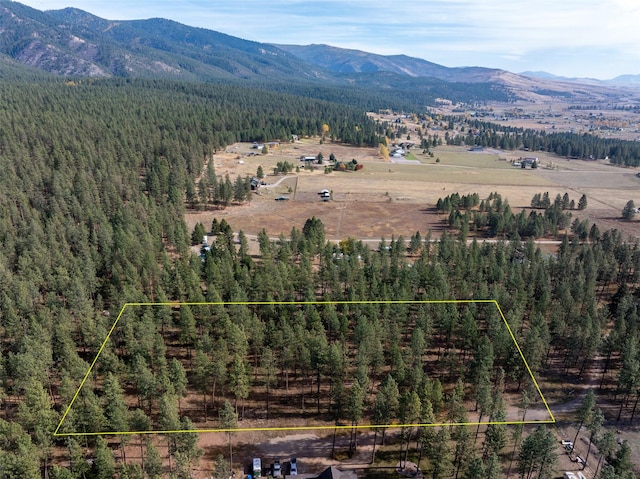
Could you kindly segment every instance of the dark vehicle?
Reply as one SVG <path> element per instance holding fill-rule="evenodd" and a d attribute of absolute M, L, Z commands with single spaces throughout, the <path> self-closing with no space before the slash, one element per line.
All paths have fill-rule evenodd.
<path fill-rule="evenodd" d="M 284 196 L 280 196 L 275 198 L 275 201 L 284 201 L 289 200 L 289 197 Z"/>

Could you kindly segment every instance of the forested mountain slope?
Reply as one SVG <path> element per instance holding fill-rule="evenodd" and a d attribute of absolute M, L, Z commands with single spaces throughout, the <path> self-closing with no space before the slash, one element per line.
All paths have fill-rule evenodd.
<path fill-rule="evenodd" d="M 0 55 L 5 55 L 19 63 L 58 75 L 76 77 L 122 77 L 248 83 L 268 89 L 309 95 L 317 98 L 347 101 L 350 97 L 366 95 L 371 98 L 378 98 L 377 108 L 422 109 L 440 97 L 467 102 L 497 100 L 507 101 L 518 94 L 509 91 L 498 75 L 483 75 L 484 69 L 457 77 L 453 70 L 435 65 L 434 72 L 447 71 L 447 75 L 435 74 L 418 78 L 397 70 L 381 69 L 377 71 L 337 73 L 311 63 L 275 46 L 241 39 L 206 29 L 190 27 L 165 19 L 125 21 L 106 20 L 74 8 L 42 12 L 19 3 L 2 0 L 0 4 Z M 381 104 L 380 88 L 385 90 L 386 103 Z M 455 76 L 455 84 L 449 81 Z"/>
<path fill-rule="evenodd" d="M 294 76 L 311 79 L 322 76 L 320 70 L 311 68 L 295 57 L 274 47 L 233 37 L 209 30 L 191 27 L 163 19 L 132 21 L 117 21 L 105 20 L 78 9 L 70 9 L 42 12 L 15 2 L 2 1 L 0 5 L 0 24 L 3 29 L 0 50 L 21 62 L 61 75 L 104 77 L 108 76 L 161 77 L 188 80 L 209 80 L 219 78 L 251 78 L 268 77 L 274 79 Z"/>
<path fill-rule="evenodd" d="M 410 57 L 406 55 L 379 55 L 357 50 L 339 48 L 326 45 L 285 45 L 277 44 L 275 46 L 296 56 L 313 65 L 325 68 L 330 71 L 340 73 L 356 73 L 389 72 L 412 77 L 430 77 L 453 82 L 485 83 L 496 79 L 502 70 L 478 67 L 466 67 L 450 68 L 417 58 Z"/>

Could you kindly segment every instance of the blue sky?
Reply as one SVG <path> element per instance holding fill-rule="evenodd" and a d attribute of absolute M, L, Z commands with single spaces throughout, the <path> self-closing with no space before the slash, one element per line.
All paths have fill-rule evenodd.
<path fill-rule="evenodd" d="M 312 1 L 302 0 L 152 0 L 24 0 L 21 2 L 41 10 L 56 9 L 73 6 L 110 20 L 143 19 L 161 17 L 259 42 L 301 44 L 320 43 L 384 54 L 405 54 L 448 66 L 479 66 L 505 69 L 514 72 L 542 70 L 558 75 L 609 79 L 622 74 L 640 74 L 640 0 L 414 0 L 399 2 L 391 0 Z"/>

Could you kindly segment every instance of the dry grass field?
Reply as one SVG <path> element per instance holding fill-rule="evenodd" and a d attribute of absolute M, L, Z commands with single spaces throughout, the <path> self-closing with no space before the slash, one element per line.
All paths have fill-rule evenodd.
<path fill-rule="evenodd" d="M 375 148 L 357 148 L 331 143 L 320 144 L 317 139 L 306 139 L 292 144 L 283 144 L 263 155 L 250 144 L 235 144 L 214 156 L 214 164 L 218 175 L 254 175 L 260 164 L 267 175 L 265 183 L 278 186 L 261 188 L 248 205 L 230 207 L 224 210 L 189 211 L 186 218 L 190 229 L 199 221 L 208 227 L 214 217 L 226 219 L 235 231 L 241 230 L 250 235 L 255 235 L 264 228 L 271 236 L 288 235 L 293 227 L 302 228 L 306 219 L 314 215 L 323 221 L 329 239 L 338 240 L 347 237 L 379 239 L 402 235 L 407 237 L 419 231 L 423 234 L 430 230 L 436 235 L 442 227 L 442 217 L 433 210 L 437 199 L 456 192 L 461 194 L 478 193 L 482 198 L 497 190 L 508 201 L 513 209 L 528 207 L 534 194 L 547 191 L 553 197 L 567 193 L 576 203 L 583 193 L 587 195 L 589 206 L 584 212 L 573 211 L 574 217 L 588 218 L 592 222 L 599 222 L 603 228 L 618 228 L 631 235 L 640 236 L 640 228 L 636 222 L 623 222 L 618 218 L 625 204 L 630 198 L 640 205 L 640 181 L 635 170 L 611 166 L 603 161 L 566 160 L 547 153 L 535 152 L 542 166 L 536 170 L 513 167 L 510 162 L 531 153 L 490 150 L 470 152 L 464 147 L 442 146 L 435 148 L 433 158 L 414 149 L 413 154 L 420 163 L 406 164 L 383 159 Z M 301 167 L 300 156 L 316 156 L 320 151 L 327 160 L 332 152 L 340 161 L 355 159 L 365 166 L 361 171 L 324 173 L 324 167 L 319 165 L 312 171 L 293 172 L 286 178 L 273 175 L 273 169 L 278 161 L 287 161 Z M 332 191 L 332 202 L 322 202 L 318 193 L 322 188 Z M 274 201 L 277 196 L 289 196 L 289 201 Z"/>

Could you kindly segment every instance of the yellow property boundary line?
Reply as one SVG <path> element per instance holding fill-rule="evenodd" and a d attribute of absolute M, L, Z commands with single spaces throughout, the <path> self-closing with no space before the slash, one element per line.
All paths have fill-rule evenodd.
<path fill-rule="evenodd" d="M 152 302 L 130 303 L 125 303 L 115 320 L 66 410 L 53 434 L 56 437 L 81 436 L 116 435 L 137 435 L 219 432 L 278 431 L 324 430 L 343 429 L 373 429 L 377 428 L 465 426 L 492 425 L 547 424 L 554 424 L 556 421 L 547 402 L 501 309 L 496 300 L 371 300 L 369 301 L 267 301 L 263 302 L 255 301 L 223 302 L 172 302 L 156 303 Z M 378 425 L 374 424 L 353 426 L 349 425 L 314 426 L 269 427 L 218 429 L 171 430 L 155 431 L 140 431 L 66 432 L 59 432 L 66 418 L 88 378 L 124 312 L 128 307 L 157 306 L 171 307 L 190 306 L 267 305 L 277 306 L 286 305 L 316 305 L 331 304 L 335 305 L 364 304 L 464 304 L 467 303 L 493 304 L 499 313 L 549 415 L 549 420 L 517 421 L 445 423 L 422 424 L 424 423 Z"/>

